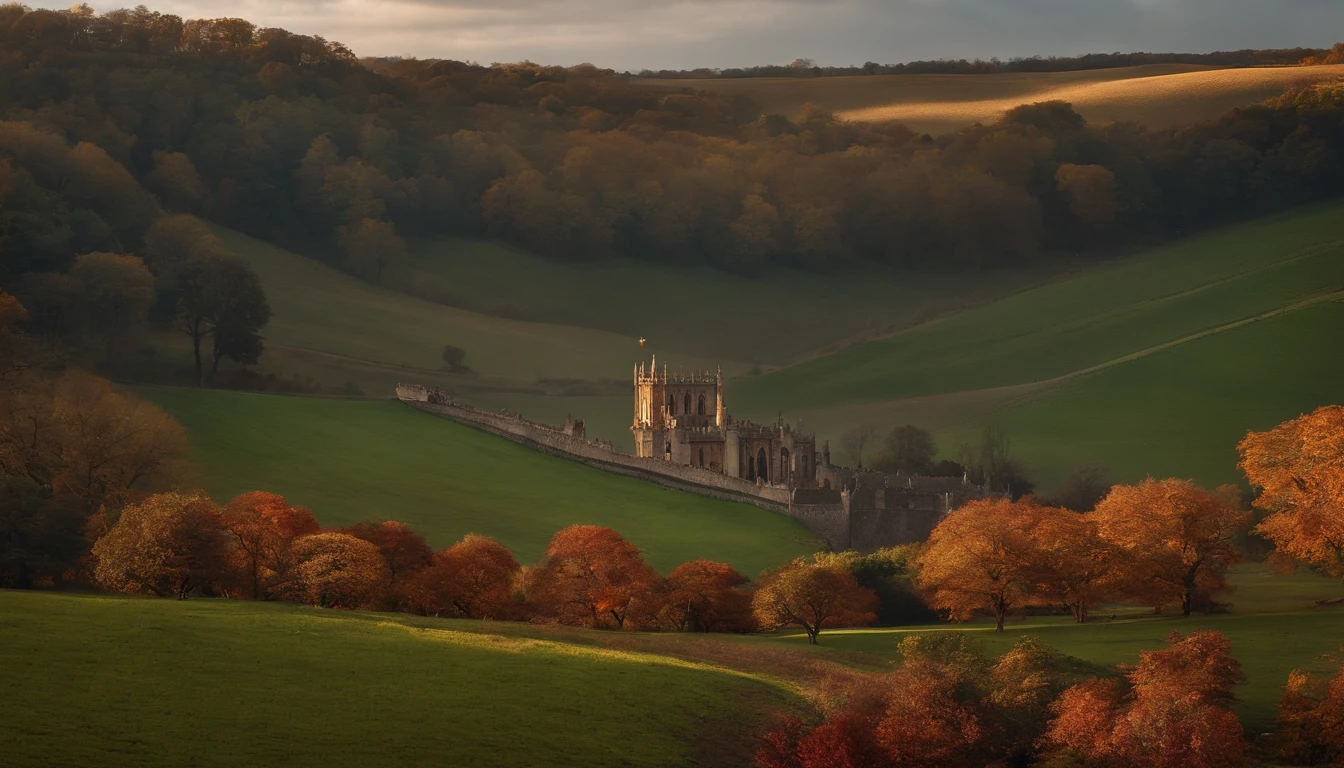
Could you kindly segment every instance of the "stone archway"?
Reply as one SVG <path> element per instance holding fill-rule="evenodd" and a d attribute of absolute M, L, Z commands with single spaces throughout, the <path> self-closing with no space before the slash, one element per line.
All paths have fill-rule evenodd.
<path fill-rule="evenodd" d="M 758 469 L 758 475 L 762 482 L 769 482 L 769 464 L 765 449 L 761 448 L 758 453 L 756 464 Z"/>

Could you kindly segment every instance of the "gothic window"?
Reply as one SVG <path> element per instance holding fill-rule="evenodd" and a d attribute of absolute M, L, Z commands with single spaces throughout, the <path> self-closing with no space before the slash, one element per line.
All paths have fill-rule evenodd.
<path fill-rule="evenodd" d="M 769 467 L 768 462 L 764 448 L 759 450 L 757 460 L 758 473 L 761 480 L 765 482 L 769 482 Z"/>
<path fill-rule="evenodd" d="M 667 408 L 669 415 L 676 415 L 675 404 L 675 400 L 674 396 L 669 394 L 667 402 Z"/>
<path fill-rule="evenodd" d="M 790 475 L 790 455 L 788 450 L 782 448 L 780 458 L 780 471 L 777 477 L 782 482 L 787 482 Z"/>
<path fill-rule="evenodd" d="M 689 415 L 691 412 L 691 397 L 688 391 L 684 396 L 683 406 L 683 412 Z"/>
<path fill-rule="evenodd" d="M 705 459 L 704 452 L 703 448 L 700 448 L 698 454 L 699 467 L 705 467 Z"/>
<path fill-rule="evenodd" d="M 747 470 L 748 470 L 747 479 L 754 480 L 756 476 L 755 469 L 754 457 L 748 457 Z"/>
<path fill-rule="evenodd" d="M 809 475 L 808 459 L 806 455 L 802 455 L 800 458 L 800 468 L 802 476 L 806 479 L 811 477 L 810 473 Z"/>
<path fill-rule="evenodd" d="M 698 415 L 705 415 L 705 399 L 703 395 L 699 396 L 697 410 Z"/>

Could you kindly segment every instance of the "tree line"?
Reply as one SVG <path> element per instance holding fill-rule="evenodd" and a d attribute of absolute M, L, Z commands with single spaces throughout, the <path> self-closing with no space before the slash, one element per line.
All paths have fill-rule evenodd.
<path fill-rule="evenodd" d="M 1249 740 L 1233 709 L 1236 687 L 1246 680 L 1225 636 L 1212 629 L 1170 633 L 1163 648 L 1140 652 L 1138 664 L 1090 677 L 1063 655 L 1027 636 L 999 658 L 988 657 L 963 633 L 920 633 L 900 641 L 901 666 L 889 674 L 856 676 L 834 684 L 824 721 L 811 727 L 792 717 L 765 736 L 756 756 L 759 768 L 961 768 L 972 765 L 1020 766 L 1039 765 L 1066 768 L 1232 768 L 1266 761 L 1277 765 L 1337 766 L 1344 755 L 1344 666 L 1330 676 L 1310 676 L 1293 671 L 1283 692 L 1272 732 Z"/>
<path fill-rule="evenodd" d="M 799 58 L 786 65 L 762 65 L 749 67 L 645 70 L 626 74 L 643 78 L 688 79 L 775 77 L 803 78 L 869 75 L 941 74 L 987 74 L 1029 72 L 1052 72 L 1106 69 L 1158 64 L 1188 64 L 1229 67 L 1274 66 L 1314 63 L 1313 57 L 1324 57 L 1330 51 L 1298 47 L 1290 49 L 1242 50 L 1205 53 L 1097 53 L 1074 56 L 1044 56 L 980 59 L 952 59 L 920 60 L 894 64 L 881 64 L 869 61 L 857 66 L 818 66 L 813 59 Z"/>
<path fill-rule="evenodd" d="M 452 234 L 505 238 L 554 258 L 575 260 L 622 256 L 673 264 L 704 263 L 750 275 L 782 264 L 820 272 L 868 261 L 915 269 L 966 270 L 1035 264 L 1064 255 L 1084 259 L 1244 217 L 1339 195 L 1344 176 L 1344 88 L 1315 86 L 1181 130 L 1148 130 L 1133 124 L 1090 126 L 1065 103 L 1020 106 L 998 122 L 934 138 L 891 124 L 851 124 L 813 107 L 796 116 L 767 115 L 747 98 L 703 91 L 659 92 L 592 66 L 561 68 L 527 62 L 486 66 L 453 61 L 385 60 L 365 66 L 341 45 L 233 19 L 189 20 L 149 11 L 36 10 L 13 4 L 0 8 L 0 114 L 23 131 L 56 136 L 80 165 L 71 176 L 14 138 L 0 144 L 12 190 L 0 227 L 9 244 L 3 284 L 26 272 L 64 272 L 84 252 L 138 253 L 156 201 L 170 212 L 200 215 L 383 283 L 415 288 L 408 265 L 415 238 Z"/>

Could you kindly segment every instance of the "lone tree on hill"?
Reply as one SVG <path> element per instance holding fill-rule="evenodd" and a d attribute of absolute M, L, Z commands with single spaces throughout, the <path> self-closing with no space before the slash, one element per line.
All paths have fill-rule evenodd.
<path fill-rule="evenodd" d="M 202 346 L 207 337 L 212 340 L 210 378 L 216 374 L 220 360 L 227 357 L 242 365 L 255 364 L 263 350 L 263 340 L 258 331 L 269 322 L 271 313 L 259 278 L 246 262 L 231 256 L 211 255 L 193 261 L 183 268 L 179 281 L 179 300 L 177 310 L 177 327 L 192 339 L 196 381 L 198 386 L 204 386 L 208 381 L 202 361 Z"/>
<path fill-rule="evenodd" d="M 830 562 L 816 563 L 799 558 L 779 570 L 764 576 L 753 599 L 753 610 L 762 629 L 770 629 L 792 625 L 801 626 L 814 646 L 822 629 L 828 626 L 859 626 L 869 624 L 876 619 L 877 598 L 873 591 L 859 586 L 853 575 L 838 564 Z"/>

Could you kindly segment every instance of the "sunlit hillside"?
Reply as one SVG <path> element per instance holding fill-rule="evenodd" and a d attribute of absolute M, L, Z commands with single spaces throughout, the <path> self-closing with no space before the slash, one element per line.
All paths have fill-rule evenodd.
<path fill-rule="evenodd" d="M 1270 98 L 1291 86 L 1344 77 L 1344 65 L 1310 67 L 1215 69 L 1201 66 L 1173 64 L 1072 72 L 971 75 L 880 75 L 805 79 L 765 78 L 690 80 L 637 80 L 643 87 L 668 89 L 688 87 L 749 96 L 767 111 L 794 117 L 803 104 L 811 103 L 846 119 L 861 121 L 899 121 L 918 131 L 941 134 L 977 123 L 991 123 L 1007 110 L 1020 104 L 1051 100 L 1067 100 L 1091 123 L 1133 121 L 1158 129 L 1212 119 L 1236 107 Z"/>

